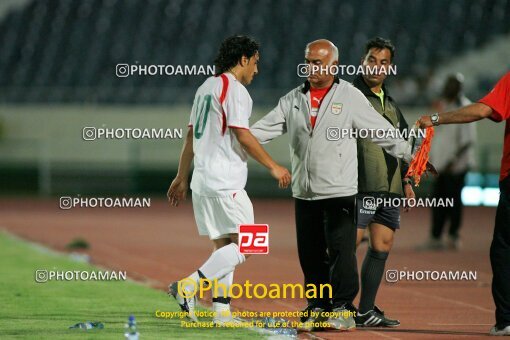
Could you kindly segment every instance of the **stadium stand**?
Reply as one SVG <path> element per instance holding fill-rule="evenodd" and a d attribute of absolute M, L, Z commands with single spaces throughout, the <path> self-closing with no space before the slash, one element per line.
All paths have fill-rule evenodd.
<path fill-rule="evenodd" d="M 115 77 L 115 65 L 119 63 L 136 64 L 208 65 L 213 61 L 216 47 L 225 36 L 236 33 L 249 33 L 262 43 L 260 75 L 251 88 L 255 101 L 273 104 L 278 97 L 299 82 L 295 67 L 302 59 L 303 47 L 306 42 L 321 37 L 329 38 L 339 45 L 342 64 L 358 64 L 363 45 L 368 38 L 377 35 L 391 38 L 398 48 L 396 61 L 399 75 L 405 78 L 417 79 L 426 78 L 436 65 L 449 60 L 455 55 L 482 47 L 494 37 L 510 33 L 510 0 L 486 0 L 467 2 L 463 1 L 417 0 L 410 3 L 404 0 L 374 1 L 327 1 L 297 0 L 223 1 L 177 0 L 37 0 L 11 11 L 1 18 L 0 27 L 0 101 L 4 103 L 41 102 L 129 103 L 152 104 L 185 103 L 191 100 L 195 87 L 203 81 L 201 77 L 137 76 L 122 78 Z M 406 101 L 415 103 L 415 98 L 409 97 Z M 405 9 L 407 16 L 398 16 Z M 385 25 L 378 25 L 383 18 Z"/>

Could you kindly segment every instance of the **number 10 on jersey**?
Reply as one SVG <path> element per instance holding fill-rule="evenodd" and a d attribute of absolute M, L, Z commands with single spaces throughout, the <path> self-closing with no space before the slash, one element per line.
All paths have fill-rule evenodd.
<path fill-rule="evenodd" d="M 211 95 L 205 95 L 203 99 L 200 95 L 197 99 L 197 102 L 194 114 L 195 124 L 193 128 L 194 130 L 194 135 L 196 139 L 200 139 L 203 135 L 208 118 L 209 113 L 211 106 Z"/>

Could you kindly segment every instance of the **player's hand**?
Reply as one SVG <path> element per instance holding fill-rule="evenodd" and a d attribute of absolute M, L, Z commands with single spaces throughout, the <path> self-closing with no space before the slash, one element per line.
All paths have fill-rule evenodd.
<path fill-rule="evenodd" d="M 285 168 L 281 166 L 277 165 L 275 167 L 270 170 L 271 175 L 278 181 L 279 188 L 286 189 L 291 182 L 291 175 L 289 171 Z"/>
<path fill-rule="evenodd" d="M 177 177 L 172 181 L 172 182 L 168 190 L 167 195 L 169 201 L 172 206 L 178 206 L 179 202 L 186 199 L 188 188 L 188 182 L 187 178 Z"/>
<path fill-rule="evenodd" d="M 428 115 L 425 115 L 420 118 L 418 122 L 420 128 L 425 128 L 434 126 L 433 125 L 431 119 L 432 118 Z"/>
<path fill-rule="evenodd" d="M 404 189 L 405 198 L 408 200 L 411 199 L 415 199 L 415 197 L 416 197 L 411 184 L 405 184 Z M 410 207 L 406 205 L 404 208 L 405 213 L 406 212 L 408 212 L 412 209 Z"/>

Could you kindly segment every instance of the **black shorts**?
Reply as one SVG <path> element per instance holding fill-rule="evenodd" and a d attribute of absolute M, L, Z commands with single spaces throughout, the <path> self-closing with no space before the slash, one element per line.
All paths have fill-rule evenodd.
<path fill-rule="evenodd" d="M 374 196 L 365 194 L 357 194 L 357 227 L 360 229 L 366 229 L 370 223 L 378 223 L 386 226 L 394 230 L 400 228 L 400 207 L 396 206 L 383 206 L 385 205 L 375 206 L 374 201 Z"/>

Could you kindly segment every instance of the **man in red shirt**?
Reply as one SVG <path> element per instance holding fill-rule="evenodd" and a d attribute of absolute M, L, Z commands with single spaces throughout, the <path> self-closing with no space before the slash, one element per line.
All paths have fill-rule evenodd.
<path fill-rule="evenodd" d="M 490 331 L 491 335 L 510 335 L 510 122 L 510 71 L 501 78 L 491 92 L 478 102 L 453 111 L 440 114 L 435 113 L 430 116 L 422 116 L 419 123 L 422 128 L 444 124 L 453 124 L 474 122 L 484 118 L 488 118 L 496 122 L 506 121 L 503 154 L 500 173 L 500 198 L 497 210 L 494 233 L 490 251 L 490 257 L 493 273 L 492 292 L 496 308 L 496 324 Z"/>

